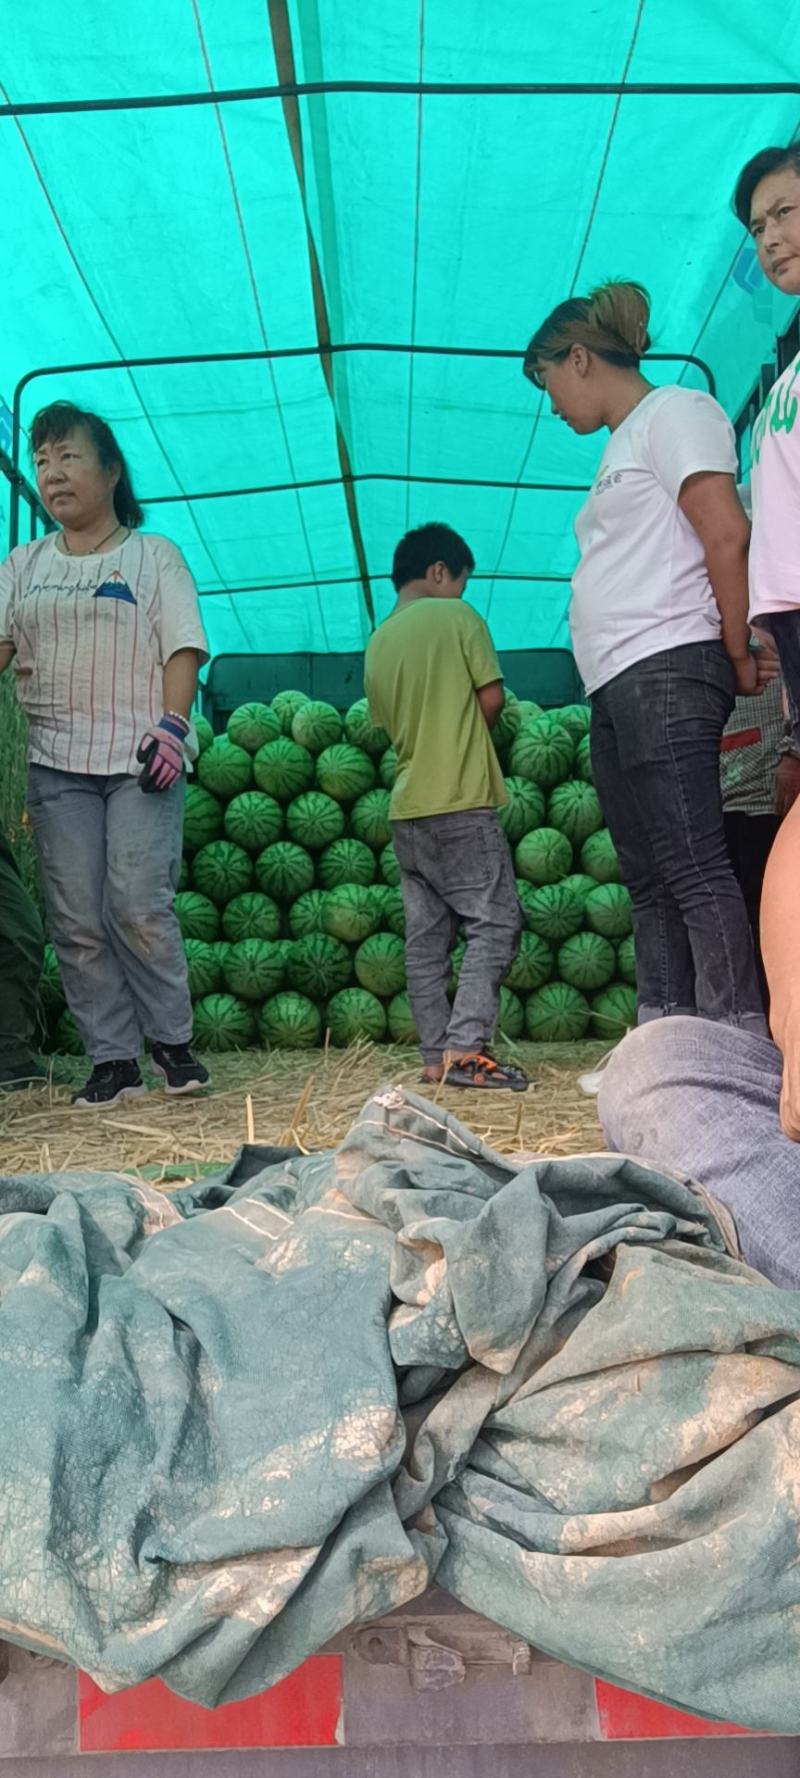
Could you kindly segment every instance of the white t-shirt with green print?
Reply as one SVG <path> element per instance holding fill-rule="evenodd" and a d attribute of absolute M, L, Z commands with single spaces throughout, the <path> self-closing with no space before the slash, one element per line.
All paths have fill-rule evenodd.
<path fill-rule="evenodd" d="M 800 352 L 774 384 L 754 426 L 751 439 L 751 493 L 753 509 L 753 529 L 750 554 L 750 621 L 774 612 L 797 610 L 800 606 Z"/>

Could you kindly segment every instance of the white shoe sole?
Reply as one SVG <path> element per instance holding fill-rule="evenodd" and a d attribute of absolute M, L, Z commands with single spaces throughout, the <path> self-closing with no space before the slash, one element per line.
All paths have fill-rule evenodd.
<path fill-rule="evenodd" d="M 122 1088 L 114 1098 L 97 1102 L 81 1099 L 71 1101 L 71 1108 L 95 1111 L 102 1111 L 112 1108 L 127 1099 L 132 1099 L 146 1096 L 148 1088 L 143 1083 L 142 1085 Z"/>

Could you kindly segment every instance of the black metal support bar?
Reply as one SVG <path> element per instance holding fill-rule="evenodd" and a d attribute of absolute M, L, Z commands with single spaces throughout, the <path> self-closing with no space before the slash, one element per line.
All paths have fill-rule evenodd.
<path fill-rule="evenodd" d="M 361 586 L 361 576 L 336 576 L 292 581 L 260 582 L 238 586 L 205 588 L 198 589 L 202 598 L 214 597 L 238 596 L 252 592 L 301 591 L 307 587 L 325 588 L 339 586 Z M 542 572 L 484 571 L 471 573 L 470 583 L 476 582 L 545 583 L 569 584 L 572 576 L 566 573 Z M 368 575 L 371 582 L 391 580 L 389 572 Z"/>
<path fill-rule="evenodd" d="M 21 452 L 21 405 L 24 391 L 34 380 L 45 377 L 134 369 L 289 360 L 362 352 L 429 356 L 522 361 L 524 355 L 519 349 L 429 345 L 406 342 L 362 342 L 334 342 L 322 347 L 318 344 L 300 347 L 250 350 L 236 352 L 140 356 L 39 366 L 29 371 L 20 378 L 14 391 L 12 406 L 12 459 L 17 470 Z M 709 366 L 696 355 L 675 353 L 649 353 L 648 361 L 655 362 L 692 364 L 705 376 L 711 395 L 716 393 L 715 379 Z M 19 540 L 19 487 L 12 481 L 10 512 L 10 542 L 12 548 Z M 150 504 L 170 497 L 153 496 Z"/>
<path fill-rule="evenodd" d="M 374 482 L 502 489 L 510 490 L 585 493 L 589 491 L 590 484 L 567 484 L 494 479 L 385 472 L 362 472 L 305 480 L 296 480 L 283 483 L 147 497 L 142 497 L 142 506 L 176 504 L 300 491 L 337 486 Z"/>
<path fill-rule="evenodd" d="M 12 102 L 0 105 L 0 119 L 139 110 L 153 110 L 294 99 L 326 95 L 369 94 L 382 96 L 497 97 L 514 96 L 545 97 L 584 96 L 619 97 L 791 95 L 800 93 L 800 82 L 636 83 L 621 82 L 607 83 L 580 82 L 544 83 L 515 82 L 495 83 L 461 82 L 341 80 L 337 81 L 295 82 L 266 86 L 90 99 Z"/>

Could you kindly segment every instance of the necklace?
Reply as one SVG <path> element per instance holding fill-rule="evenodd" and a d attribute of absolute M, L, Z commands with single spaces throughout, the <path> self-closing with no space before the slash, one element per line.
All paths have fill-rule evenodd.
<path fill-rule="evenodd" d="M 120 530 L 124 528 L 118 521 L 110 532 L 102 538 L 86 552 L 77 552 L 80 554 L 89 554 L 96 553 Z M 73 555 L 76 553 L 71 548 L 67 540 L 66 533 L 63 529 L 61 535 L 66 553 Z"/>

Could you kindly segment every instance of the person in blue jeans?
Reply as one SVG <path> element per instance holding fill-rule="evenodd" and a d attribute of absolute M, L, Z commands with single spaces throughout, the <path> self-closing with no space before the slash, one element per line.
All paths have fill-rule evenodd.
<path fill-rule="evenodd" d="M 550 396 L 553 411 L 578 434 L 610 431 L 588 499 L 575 520 L 580 559 L 573 581 L 570 621 L 574 654 L 591 703 L 591 752 L 594 780 L 633 903 L 639 1023 L 686 1013 L 766 1033 L 747 912 L 726 849 L 719 778 L 720 740 L 738 694 L 759 690 L 758 667 L 749 646 L 747 573 L 748 523 L 737 494 L 734 433 L 725 413 L 709 395 L 678 386 L 652 387 L 639 365 L 648 348 L 649 300 L 639 285 L 612 282 L 587 297 L 563 302 L 540 326 L 526 349 L 525 375 Z"/>
<path fill-rule="evenodd" d="M 93 1065 L 91 1075 L 71 1101 L 81 1109 L 105 1108 L 146 1091 L 138 1061 L 149 1038 L 152 1064 L 170 1094 L 192 1092 L 208 1084 L 209 1073 L 191 1051 L 192 1015 L 186 964 L 174 902 L 180 864 L 185 767 L 192 743 L 190 712 L 206 644 L 193 580 L 179 551 L 165 538 L 140 532 L 142 517 L 121 449 L 106 421 L 67 402 L 55 402 L 34 417 L 31 439 L 40 495 L 59 529 L 14 550 L 0 569 L 0 672 L 14 662 L 18 695 L 28 718 L 28 809 L 39 858 L 49 933 L 57 953 L 64 990 Z"/>
<path fill-rule="evenodd" d="M 743 1258 L 779 1286 L 800 1289 L 800 947 L 797 943 L 797 906 L 800 877 L 800 799 L 781 825 L 767 864 L 761 902 L 761 942 L 769 988 L 773 1041 L 748 1029 L 680 1016 L 644 1026 L 630 1033 L 612 1054 L 600 1082 L 598 1109 L 608 1147 L 659 1168 L 682 1174 L 712 1194 L 733 1216 Z"/>

